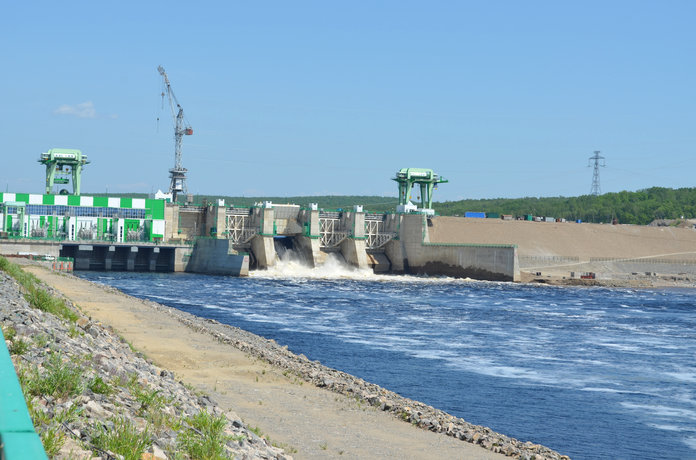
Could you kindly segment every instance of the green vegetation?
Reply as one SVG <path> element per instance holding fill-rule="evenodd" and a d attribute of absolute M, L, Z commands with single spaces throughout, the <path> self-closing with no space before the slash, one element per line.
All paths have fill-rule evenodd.
<path fill-rule="evenodd" d="M 68 362 L 64 362 L 60 353 L 54 353 L 44 365 L 45 372 L 41 375 L 36 368 L 29 369 L 19 373 L 20 382 L 24 391 L 26 396 L 39 396 L 48 395 L 57 398 L 61 398 L 71 396 L 75 396 L 81 394 L 84 388 L 82 381 L 84 372 L 82 368 L 72 365 Z"/>
<path fill-rule="evenodd" d="M 29 343 L 24 341 L 23 339 L 18 339 L 13 341 L 9 349 L 10 354 L 15 355 L 23 355 L 29 348 Z"/>
<path fill-rule="evenodd" d="M 225 455 L 225 444 L 233 438 L 224 434 L 226 422 L 224 416 L 215 416 L 205 411 L 202 411 L 192 417 L 187 417 L 184 422 L 190 426 L 180 434 L 178 440 L 179 448 L 191 458 L 200 459 L 222 459 L 227 458 Z"/>
<path fill-rule="evenodd" d="M 78 319 L 78 315 L 70 308 L 66 304 L 62 299 L 55 297 L 41 287 L 41 282 L 33 275 L 25 272 L 17 265 L 10 262 L 5 258 L 0 255 L 0 270 L 4 271 L 14 278 L 22 287 L 24 291 L 24 296 L 31 306 L 40 310 L 56 315 L 72 322 L 74 322 Z"/>
<path fill-rule="evenodd" d="M 108 383 L 103 380 L 100 376 L 96 376 L 88 385 L 88 387 L 92 392 L 96 394 L 100 394 L 108 396 L 115 393 L 115 389 Z"/>
<path fill-rule="evenodd" d="M 8 350 L 11 355 L 21 355 L 25 353 L 29 348 L 29 344 L 22 339 L 16 337 L 17 333 L 13 327 L 9 326 L 10 327 L 3 327 L 3 334 L 4 338 L 12 343 Z"/>
<path fill-rule="evenodd" d="M 16 335 L 16 330 L 14 327 L 10 326 L 4 327 L 6 326 L 2 326 L 3 335 L 7 341 L 8 340 L 13 341 Z"/>
<path fill-rule="evenodd" d="M 434 204 L 435 211 L 442 215 L 463 215 L 467 211 L 481 211 L 489 213 L 510 214 L 514 216 L 523 216 L 529 214 L 537 216 L 549 216 L 571 220 L 580 220 L 588 222 L 611 222 L 615 217 L 620 223 L 646 225 L 656 219 L 696 218 L 696 188 L 685 188 L 675 189 L 655 187 L 632 192 L 625 191 L 597 196 L 587 195 L 576 197 L 561 197 L 539 198 L 532 197 L 512 199 L 494 199 L 466 200 L 438 203 Z"/>
<path fill-rule="evenodd" d="M 44 334 L 39 334 L 33 338 L 33 341 L 36 346 L 40 348 L 45 348 L 48 344 L 50 339 L 49 339 L 48 335 Z"/>
<path fill-rule="evenodd" d="M 65 434 L 60 425 L 64 423 L 69 423 L 77 418 L 79 414 L 77 406 L 73 405 L 66 409 L 57 411 L 54 416 L 50 416 L 47 412 L 35 409 L 30 400 L 27 403 L 32 421 L 37 428 L 44 448 L 49 458 L 54 458 L 65 442 Z"/>
<path fill-rule="evenodd" d="M 125 460 L 139 460 L 150 444 L 150 434 L 147 428 L 140 432 L 135 425 L 124 418 L 119 418 L 111 421 L 114 423 L 113 429 L 108 429 L 102 424 L 96 424 L 92 426 L 93 432 L 92 442 L 97 448 L 110 451 L 117 454 L 123 455 Z"/>

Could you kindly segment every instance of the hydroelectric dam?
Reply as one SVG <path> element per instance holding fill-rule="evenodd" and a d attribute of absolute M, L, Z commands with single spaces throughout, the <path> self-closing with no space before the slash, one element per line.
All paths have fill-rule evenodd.
<path fill-rule="evenodd" d="M 447 181 L 428 169 L 402 168 L 393 179 L 399 184 L 399 204 L 395 212 L 371 213 L 358 204 L 347 210 L 323 210 L 316 204 L 301 205 L 265 202 L 249 207 L 238 207 L 225 204 L 224 200 L 194 205 L 190 196 L 183 202 L 178 202 L 170 196 L 146 198 L 80 195 L 78 167 L 88 162 L 79 150 L 51 149 L 39 160 L 48 167 L 45 194 L 0 193 L 0 255 L 42 256 L 52 261 L 64 257 L 71 270 L 178 271 L 240 276 L 247 276 L 250 269 L 263 269 L 273 266 L 284 251 L 291 250 L 310 267 L 321 266 L 329 254 L 334 254 L 351 266 L 380 273 L 439 275 L 489 280 L 518 281 L 520 276 L 516 244 L 470 244 L 459 242 L 453 234 L 451 242 L 443 241 L 441 231 L 438 242 L 431 242 L 430 231 L 436 218 L 432 209 L 432 194 L 436 184 Z M 57 194 L 53 192 L 53 184 L 66 184 L 69 180 L 59 177 L 61 173 L 74 175 L 72 195 L 65 190 Z M 412 189 L 419 188 L 420 207 L 411 202 Z"/>

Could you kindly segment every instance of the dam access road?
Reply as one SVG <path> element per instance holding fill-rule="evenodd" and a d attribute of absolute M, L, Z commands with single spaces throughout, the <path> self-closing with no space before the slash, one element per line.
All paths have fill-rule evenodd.
<path fill-rule="evenodd" d="M 191 315 L 128 296 L 118 291 L 67 275 L 55 273 L 39 265 L 26 261 L 18 261 L 25 269 L 69 299 L 94 321 L 110 326 L 160 367 L 173 371 L 178 378 L 207 393 L 223 410 L 235 412 L 248 426 L 257 426 L 272 439 L 297 450 L 290 455 L 299 459 L 340 458 L 375 458 L 502 459 L 506 456 L 448 435 L 421 429 L 373 406 L 356 396 L 351 397 L 303 382 L 296 375 L 255 357 L 234 345 L 221 342 L 215 331 L 231 332 L 232 328 L 192 317 L 193 326 L 180 319 Z M 514 440 L 481 427 L 475 427 L 474 439 L 504 440 L 527 458 L 565 458 L 545 447 Z M 413 407 L 428 411 L 427 406 L 411 401 Z M 252 334 L 242 332 L 247 341 L 253 341 Z"/>

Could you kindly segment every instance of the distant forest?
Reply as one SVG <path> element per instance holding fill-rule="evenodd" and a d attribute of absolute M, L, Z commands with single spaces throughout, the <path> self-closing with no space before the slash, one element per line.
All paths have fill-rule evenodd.
<path fill-rule="evenodd" d="M 616 193 L 609 193 L 597 196 L 587 195 L 576 197 L 563 197 L 499 199 L 465 200 L 433 204 L 436 212 L 442 215 L 463 215 L 465 211 L 480 211 L 521 216 L 529 214 L 536 216 L 563 218 L 570 220 L 579 220 L 598 223 L 603 222 L 608 223 L 615 219 L 620 223 L 645 225 L 657 219 L 696 218 L 696 188 L 684 188 L 676 189 L 657 187 L 632 192 L 624 191 Z"/>
<path fill-rule="evenodd" d="M 435 202 L 434 207 L 437 214 L 444 215 L 462 215 L 469 210 L 489 213 L 508 214 L 518 217 L 529 215 L 560 218 L 598 223 L 603 222 L 608 223 L 615 219 L 620 223 L 645 225 L 657 219 L 696 218 L 696 188 L 683 188 L 675 189 L 659 187 L 654 187 L 633 192 L 624 191 L 617 193 L 609 193 L 597 196 L 587 195 L 576 197 L 538 197 L 485 199 Z M 306 196 L 284 197 L 238 197 L 203 195 L 195 195 L 194 200 L 195 204 L 215 203 L 217 199 L 225 199 L 225 205 L 248 206 L 265 201 L 276 203 L 291 203 L 306 206 L 310 203 L 317 203 L 321 209 L 350 209 L 357 204 L 363 205 L 366 211 L 379 212 L 394 211 L 398 202 L 396 197 L 364 196 Z M 109 194 L 109 196 L 147 197 L 147 194 Z"/>

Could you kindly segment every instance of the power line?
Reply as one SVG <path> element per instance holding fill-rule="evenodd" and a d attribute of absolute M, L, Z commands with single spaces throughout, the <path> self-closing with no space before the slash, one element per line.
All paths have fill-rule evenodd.
<path fill-rule="evenodd" d="M 591 190 L 591 195 L 597 196 L 601 194 L 600 180 L 599 173 L 599 167 L 605 167 L 604 157 L 599 155 L 601 151 L 594 151 L 594 155 L 588 158 L 588 168 L 590 165 L 589 160 L 594 160 L 594 168 L 592 185 Z M 602 159 L 602 164 L 598 163 Z"/>

